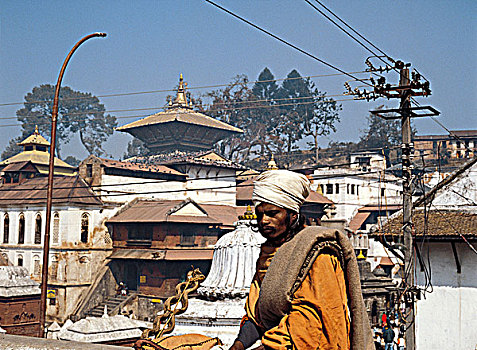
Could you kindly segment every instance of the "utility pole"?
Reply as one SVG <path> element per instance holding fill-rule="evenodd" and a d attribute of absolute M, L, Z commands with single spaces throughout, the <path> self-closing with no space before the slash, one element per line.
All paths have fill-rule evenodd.
<path fill-rule="evenodd" d="M 373 77 L 369 78 L 375 90 L 369 91 L 356 89 L 352 90 L 350 84 L 346 81 L 345 86 L 348 95 L 354 95 L 356 99 L 374 100 L 381 97 L 401 99 L 399 109 L 384 109 L 371 111 L 371 113 L 388 120 L 395 119 L 401 119 L 402 133 L 402 143 L 401 147 L 402 155 L 403 191 L 403 224 L 402 228 L 404 248 L 404 274 L 402 275 L 401 298 L 400 302 L 405 304 L 406 310 L 404 317 L 406 328 L 405 337 L 407 350 L 415 350 L 416 346 L 415 339 L 415 300 L 419 290 L 415 287 L 414 274 L 414 245 L 412 233 L 412 212 L 413 208 L 412 197 L 413 190 L 412 181 L 412 165 L 413 147 L 411 131 L 411 118 L 416 117 L 436 116 L 441 114 L 431 106 L 425 106 L 411 107 L 411 96 L 427 96 L 431 94 L 429 81 L 421 82 L 421 76 L 417 71 L 413 72 L 411 81 L 409 74 L 409 64 L 405 64 L 401 61 L 394 61 L 394 67 L 388 66 L 375 68 L 368 57 L 365 64 L 370 68 L 366 70 L 375 73 L 380 73 L 380 77 L 376 81 Z M 399 72 L 400 78 L 398 86 L 391 86 L 381 74 L 392 70 Z"/>
<path fill-rule="evenodd" d="M 70 51 L 65 59 L 59 74 L 55 90 L 51 119 L 51 139 L 50 146 L 49 167 L 47 193 L 46 218 L 43 253 L 42 277 L 41 282 L 40 315 L 39 319 L 40 323 L 39 332 L 39 338 L 46 337 L 45 326 L 47 305 L 46 301 L 47 297 L 48 275 L 50 239 L 51 213 L 52 210 L 53 196 L 54 160 L 55 156 L 56 134 L 58 112 L 59 96 L 62 81 L 67 65 L 73 54 L 81 44 L 90 39 L 96 37 L 106 37 L 106 33 L 101 33 L 97 32 L 86 36 L 79 40 Z"/>
<path fill-rule="evenodd" d="M 403 231 L 404 245 L 406 248 L 404 252 L 404 276 L 406 288 L 413 288 L 414 284 L 414 272 L 412 227 L 412 210 L 413 206 L 412 199 L 412 181 L 411 154 L 412 150 L 410 105 L 410 89 L 405 89 L 400 92 L 401 96 L 400 107 L 401 115 L 402 137 L 402 163 L 403 185 Z M 406 303 L 410 306 L 406 308 L 406 327 L 405 338 L 408 350 L 415 350 L 415 324 L 414 320 L 415 314 L 414 295 L 411 293 L 411 303 Z M 400 86 L 408 86 L 410 82 L 408 68 L 404 68 L 400 70 Z"/>

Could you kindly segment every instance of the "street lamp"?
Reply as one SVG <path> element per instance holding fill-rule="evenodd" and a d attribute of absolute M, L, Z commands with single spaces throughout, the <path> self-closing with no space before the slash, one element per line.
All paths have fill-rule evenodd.
<path fill-rule="evenodd" d="M 51 217 L 53 185 L 54 168 L 54 164 L 56 141 L 56 134 L 58 110 L 59 95 L 62 79 L 68 63 L 73 54 L 81 44 L 94 37 L 106 37 L 106 33 L 97 32 L 88 35 L 79 40 L 70 51 L 67 56 L 60 71 L 56 86 L 52 111 L 51 138 L 49 162 L 49 167 L 47 193 L 46 222 L 44 241 L 43 258 L 40 307 L 40 322 L 39 337 L 44 337 L 45 335 L 44 329 L 46 316 L 46 301 L 48 277 L 49 253 L 49 244 Z"/>

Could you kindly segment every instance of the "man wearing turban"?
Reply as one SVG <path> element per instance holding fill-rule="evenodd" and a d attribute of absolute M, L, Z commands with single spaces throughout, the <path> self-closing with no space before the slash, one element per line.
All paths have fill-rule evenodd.
<path fill-rule="evenodd" d="M 255 272 L 245 307 L 246 314 L 242 321 L 240 333 L 230 350 L 242 350 L 249 347 L 260 339 L 262 349 L 371 349 L 373 345 L 369 326 L 360 288 L 359 274 L 354 251 L 346 237 L 340 231 L 318 227 L 305 227 L 303 218 L 300 214 L 300 208 L 310 191 L 310 183 L 304 175 L 285 170 L 269 170 L 256 177 L 252 198 L 254 202 L 259 232 L 268 240 L 262 245 Z"/>

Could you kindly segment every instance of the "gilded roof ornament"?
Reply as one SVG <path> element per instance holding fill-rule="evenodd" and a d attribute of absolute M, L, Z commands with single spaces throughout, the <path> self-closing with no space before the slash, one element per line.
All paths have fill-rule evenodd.
<path fill-rule="evenodd" d="M 183 76 L 181 72 L 180 76 L 178 89 L 177 94 L 177 95 L 171 107 L 181 107 L 190 108 L 189 103 L 188 105 L 186 93 L 187 83 L 183 81 Z"/>
<path fill-rule="evenodd" d="M 279 169 L 274 159 L 274 155 L 272 153 L 270 161 L 268 163 L 266 170 L 277 170 Z"/>

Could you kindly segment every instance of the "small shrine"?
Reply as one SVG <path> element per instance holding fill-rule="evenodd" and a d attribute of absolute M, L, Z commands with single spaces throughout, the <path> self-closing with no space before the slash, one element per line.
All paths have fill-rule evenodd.
<path fill-rule="evenodd" d="M 23 151 L 7 159 L 0 162 L 0 169 L 3 173 L 4 183 L 18 183 L 25 179 L 37 176 L 47 176 L 49 171 L 50 143 L 39 133 L 37 125 L 35 131 L 23 141 L 17 144 L 23 147 Z M 75 167 L 70 165 L 56 157 L 54 159 L 54 171 L 55 175 L 71 176 L 76 175 Z"/>
<path fill-rule="evenodd" d="M 192 102 L 187 100 L 186 86 L 181 73 L 176 98 L 170 102 L 166 110 L 128 124 L 118 128 L 118 131 L 126 132 L 143 141 L 150 150 L 157 154 L 170 153 L 175 151 L 188 152 L 194 152 L 208 150 L 212 148 L 215 143 L 230 136 L 242 133 L 241 129 L 235 127 L 199 112 L 194 110 Z"/>

